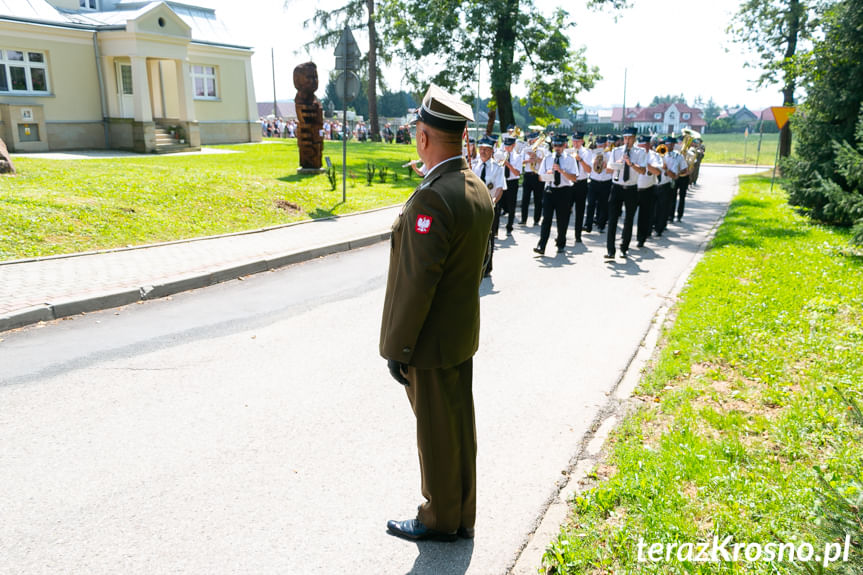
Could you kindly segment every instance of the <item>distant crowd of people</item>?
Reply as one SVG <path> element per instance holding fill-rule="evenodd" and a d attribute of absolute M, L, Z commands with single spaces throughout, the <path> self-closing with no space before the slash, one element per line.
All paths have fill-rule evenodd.
<path fill-rule="evenodd" d="M 363 142 L 372 140 L 370 128 L 365 121 L 356 122 L 351 128 L 350 122 L 346 127 L 344 123 L 335 119 L 331 120 L 325 118 L 321 131 L 321 136 L 326 140 L 342 140 L 343 135 L 349 140 L 353 139 L 357 141 Z M 286 121 L 282 118 L 269 118 L 259 117 L 263 137 L 288 138 L 293 138 L 297 137 L 298 124 L 296 120 Z M 391 123 L 386 123 L 380 133 L 381 140 L 387 143 L 412 144 L 412 137 L 409 125 L 401 125 L 394 128 Z"/>

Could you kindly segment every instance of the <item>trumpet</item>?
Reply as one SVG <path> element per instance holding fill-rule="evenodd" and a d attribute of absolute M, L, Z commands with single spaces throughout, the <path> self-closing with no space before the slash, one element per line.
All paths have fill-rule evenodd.
<path fill-rule="evenodd" d="M 662 156 L 666 155 L 669 151 L 667 146 L 663 143 L 664 144 L 659 144 L 655 149 L 656 153 Z"/>

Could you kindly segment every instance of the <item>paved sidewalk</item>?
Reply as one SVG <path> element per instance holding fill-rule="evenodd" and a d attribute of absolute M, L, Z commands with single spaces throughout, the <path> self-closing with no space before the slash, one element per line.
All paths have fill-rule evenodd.
<path fill-rule="evenodd" d="M 125 249 L 0 263 L 0 332 L 41 321 L 46 321 L 80 313 L 120 306 L 144 299 L 154 299 L 187 290 L 203 287 L 242 276 L 272 269 L 375 243 L 388 238 L 391 225 L 398 213 L 400 205 L 333 218 L 305 221 L 262 230 Z"/>

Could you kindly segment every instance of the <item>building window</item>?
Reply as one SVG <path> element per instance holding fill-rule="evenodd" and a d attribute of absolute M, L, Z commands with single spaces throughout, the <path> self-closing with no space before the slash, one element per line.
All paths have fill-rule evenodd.
<path fill-rule="evenodd" d="M 195 98 L 202 99 L 213 99 L 217 98 L 216 83 L 216 69 L 214 66 L 192 65 L 192 78 Z"/>
<path fill-rule="evenodd" d="M 79 7 L 84 9 L 93 10 L 97 10 L 98 8 L 97 0 L 79 0 Z"/>
<path fill-rule="evenodd" d="M 45 53 L 40 52 L 34 52 L 18 50 L 10 50 L 2 49 L 0 53 L 0 92 L 25 92 L 48 93 L 48 82 Z"/>
<path fill-rule="evenodd" d="M 661 113 L 657 112 L 658 113 L 654 113 L 654 119 L 661 119 Z"/>
<path fill-rule="evenodd" d="M 682 119 L 685 120 L 689 120 L 690 118 L 690 113 L 683 113 L 682 115 Z"/>

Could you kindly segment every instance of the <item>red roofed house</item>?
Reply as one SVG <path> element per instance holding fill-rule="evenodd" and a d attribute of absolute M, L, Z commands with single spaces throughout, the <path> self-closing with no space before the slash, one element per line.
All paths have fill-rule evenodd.
<path fill-rule="evenodd" d="M 623 116 L 623 109 L 617 106 L 613 110 L 611 120 L 616 130 L 622 128 L 624 123 L 628 126 L 635 126 L 640 132 L 651 133 L 678 134 L 685 128 L 690 128 L 700 132 L 704 131 L 706 127 L 703 110 L 696 108 L 692 108 L 682 103 L 667 103 L 644 108 L 639 107 L 627 108 L 625 122 Z"/>

